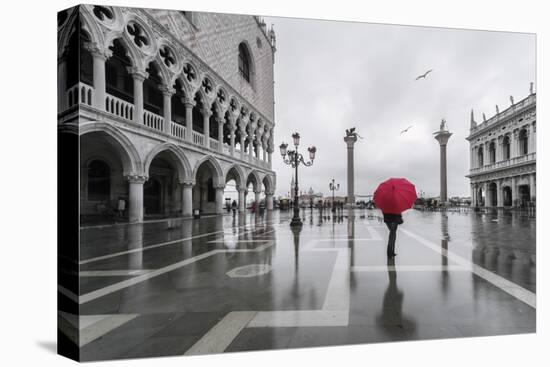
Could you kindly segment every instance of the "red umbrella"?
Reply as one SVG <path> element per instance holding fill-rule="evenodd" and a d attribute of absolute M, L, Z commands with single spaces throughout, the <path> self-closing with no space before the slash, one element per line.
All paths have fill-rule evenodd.
<path fill-rule="evenodd" d="M 404 211 L 412 207 L 417 197 L 415 186 L 410 182 L 404 178 L 390 178 L 380 184 L 374 193 L 373 199 L 375 204 L 383 213 L 390 214 L 400 214 Z"/>

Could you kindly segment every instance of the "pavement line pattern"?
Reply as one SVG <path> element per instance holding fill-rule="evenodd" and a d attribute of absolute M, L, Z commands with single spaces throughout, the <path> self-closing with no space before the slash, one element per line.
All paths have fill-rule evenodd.
<path fill-rule="evenodd" d="M 222 253 L 243 252 L 259 252 L 273 246 L 274 242 L 270 242 L 265 244 L 254 249 L 220 249 L 212 250 L 196 256 L 183 260 L 135 277 L 111 285 L 85 294 L 78 297 L 78 303 L 83 304 L 117 291 L 124 289 L 147 280 L 196 262 L 211 256 Z"/>
<path fill-rule="evenodd" d="M 141 252 L 152 249 L 169 245 L 174 244 L 180 242 L 201 238 L 217 234 L 226 233 L 222 230 L 218 231 L 189 237 L 146 246 L 138 247 L 134 249 L 127 250 L 114 253 L 97 257 L 79 261 L 79 264 L 82 265 L 89 263 L 107 259 L 124 255 L 137 252 Z M 249 230 L 236 235 L 237 237 L 248 233 L 258 231 L 264 228 L 259 227 Z M 235 228 L 244 228 L 249 225 L 245 225 Z"/>
<path fill-rule="evenodd" d="M 196 355 L 205 354 L 222 353 L 253 318 L 257 312 L 253 311 L 235 311 L 229 313 L 190 348 L 185 353 L 185 355 Z"/>
<path fill-rule="evenodd" d="M 325 326 L 346 326 L 349 322 L 350 292 L 349 281 L 350 252 L 348 248 L 316 248 L 315 246 L 320 240 L 311 240 L 299 251 L 304 252 L 336 252 L 336 258 L 328 285 L 323 305 L 321 310 L 295 310 L 273 311 L 260 311 L 251 321 L 246 327 L 302 327 Z"/>
<path fill-rule="evenodd" d="M 456 263 L 468 268 L 471 269 L 471 272 L 491 283 L 502 290 L 530 306 L 536 309 L 536 295 L 532 292 L 496 274 L 475 264 L 468 260 L 448 250 L 442 251 L 440 247 L 428 240 L 406 229 L 401 229 L 405 234 L 438 253 L 445 256 Z"/>
<path fill-rule="evenodd" d="M 375 272 L 384 271 L 407 272 L 416 272 L 414 271 L 423 272 L 432 271 L 436 272 L 455 271 L 469 272 L 472 269 L 459 265 L 450 265 L 446 266 L 438 265 L 401 265 L 397 266 L 387 265 L 378 266 L 374 265 L 372 266 L 353 266 L 351 269 L 352 272 Z"/>

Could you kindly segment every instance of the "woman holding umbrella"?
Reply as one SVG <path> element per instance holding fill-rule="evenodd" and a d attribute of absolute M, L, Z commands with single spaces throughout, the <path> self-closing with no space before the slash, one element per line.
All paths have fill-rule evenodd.
<path fill-rule="evenodd" d="M 402 212 L 412 207 L 416 199 L 416 190 L 414 185 L 404 178 L 390 178 L 379 185 L 374 194 L 373 198 L 375 205 L 383 212 L 384 220 L 389 230 L 389 236 L 387 250 L 387 257 L 392 258 L 396 256 L 395 249 L 396 234 L 398 225 L 403 223 Z"/>

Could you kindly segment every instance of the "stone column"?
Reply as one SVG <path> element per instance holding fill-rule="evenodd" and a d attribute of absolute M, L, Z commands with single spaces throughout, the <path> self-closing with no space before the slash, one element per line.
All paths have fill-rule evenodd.
<path fill-rule="evenodd" d="M 448 141 L 452 134 L 448 131 L 441 128 L 440 131 L 436 132 L 434 137 L 438 142 L 440 146 L 440 201 L 445 204 L 448 200 L 447 195 L 447 169 L 446 150 L 446 146 Z"/>
<path fill-rule="evenodd" d="M 515 130 L 514 130 L 511 136 L 511 158 L 514 158 L 518 156 L 519 154 L 519 133 L 517 129 Z"/>
<path fill-rule="evenodd" d="M 182 214 L 185 218 L 186 217 L 192 216 L 192 207 L 193 205 L 192 194 L 194 183 L 194 181 L 190 180 L 185 180 L 180 182 L 182 186 Z"/>
<path fill-rule="evenodd" d="M 498 137 L 496 144 L 496 162 L 499 162 L 503 160 L 503 152 L 504 144 L 503 146 L 504 138 L 502 135 Z"/>
<path fill-rule="evenodd" d="M 217 118 L 218 126 L 218 137 L 219 149 L 220 153 L 223 153 L 224 152 L 223 145 L 223 128 L 225 120 L 222 118 Z"/>
<path fill-rule="evenodd" d="M 192 110 L 195 104 L 193 100 L 186 98 L 184 102 L 186 116 L 185 117 L 186 137 L 185 141 L 187 141 L 192 144 L 193 118 Z"/>
<path fill-rule="evenodd" d="M 164 132 L 169 135 L 171 135 L 171 119 L 172 115 L 171 108 L 171 99 L 174 93 L 175 93 L 175 89 L 167 86 L 163 86 L 159 88 L 163 94 L 163 102 L 164 128 Z"/>
<path fill-rule="evenodd" d="M 475 186 L 472 182 L 470 185 L 471 193 L 471 207 L 475 207 L 476 205 L 476 196 L 475 198 L 476 191 Z"/>
<path fill-rule="evenodd" d="M 67 57 L 63 56 L 58 59 L 57 87 L 58 103 L 58 113 L 60 113 L 67 108 L 67 63 L 66 58 Z"/>
<path fill-rule="evenodd" d="M 149 178 L 145 176 L 133 175 L 129 175 L 125 177 L 129 183 L 129 222 L 139 222 L 143 221 L 143 186 L 145 181 Z"/>
<path fill-rule="evenodd" d="M 244 213 L 245 211 L 245 194 L 246 188 L 243 188 L 237 187 L 238 195 L 238 207 L 239 213 Z"/>
<path fill-rule="evenodd" d="M 229 127 L 230 129 L 230 154 L 233 158 L 234 155 L 235 149 L 235 137 L 236 125 L 231 122 L 230 123 Z"/>
<path fill-rule="evenodd" d="M 133 76 L 134 88 L 134 122 L 139 124 L 143 124 L 143 115 L 144 111 L 143 104 L 143 84 L 144 80 L 148 77 L 148 73 L 144 71 L 140 70 L 135 67 L 129 67 L 128 69 L 129 73 Z"/>
<path fill-rule="evenodd" d="M 248 138 L 249 140 L 249 149 L 248 153 L 249 157 L 249 161 L 252 162 L 254 152 L 254 141 L 252 133 Z"/>
<path fill-rule="evenodd" d="M 531 128 L 531 142 L 529 150 L 530 148 L 530 153 L 535 153 L 536 151 L 536 123 L 532 123 Z"/>
<path fill-rule="evenodd" d="M 260 199 L 261 191 L 254 191 L 255 196 L 255 200 L 257 207 L 259 207 L 260 201 Z"/>
<path fill-rule="evenodd" d="M 204 137 L 204 146 L 209 149 L 210 147 L 210 128 L 209 121 L 210 117 L 212 114 L 211 110 L 205 109 L 202 110 L 203 117 Z"/>
<path fill-rule="evenodd" d="M 529 181 L 530 199 L 532 201 L 536 201 L 536 175 L 535 173 L 531 173 L 529 176 Z"/>
<path fill-rule="evenodd" d="M 244 128 L 241 128 L 240 131 L 240 146 L 241 144 L 240 159 L 243 160 L 244 160 L 245 150 L 245 136 L 246 132 Z"/>
<path fill-rule="evenodd" d="M 519 203 L 519 195 L 517 181 L 517 175 L 516 177 L 512 177 L 511 184 L 512 203 L 512 207 L 516 207 Z"/>
<path fill-rule="evenodd" d="M 223 197 L 225 186 L 226 185 L 218 185 L 214 187 L 216 191 L 216 214 L 223 214 L 224 212 L 223 206 L 224 202 Z"/>
<path fill-rule="evenodd" d="M 496 181 L 497 199 L 497 207 L 503 207 L 503 195 L 502 180 L 498 180 Z"/>
<path fill-rule="evenodd" d="M 483 185 L 483 190 L 485 195 L 484 198 L 484 205 L 485 207 L 489 207 L 490 205 L 489 190 L 489 186 L 488 182 L 485 182 L 481 185 Z"/>
<path fill-rule="evenodd" d="M 347 203 L 351 205 L 355 205 L 354 184 L 354 145 L 357 141 L 357 135 L 350 135 L 343 138 L 347 145 L 347 187 L 348 191 L 347 196 Z"/>
<path fill-rule="evenodd" d="M 265 197 L 266 203 L 266 209 L 270 211 L 273 210 L 274 205 L 273 204 L 273 197 L 274 193 L 272 192 L 266 192 L 266 199 Z"/>
<path fill-rule="evenodd" d="M 101 52 L 97 49 L 90 49 L 93 59 L 93 78 L 94 90 L 92 98 L 92 106 L 103 111 L 105 110 L 106 86 L 105 67 L 105 63 L 108 57 L 105 53 Z"/>

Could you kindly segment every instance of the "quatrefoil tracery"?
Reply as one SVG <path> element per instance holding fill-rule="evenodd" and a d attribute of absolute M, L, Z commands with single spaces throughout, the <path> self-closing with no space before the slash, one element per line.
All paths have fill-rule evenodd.
<path fill-rule="evenodd" d="M 145 45 L 145 46 L 149 45 L 149 41 L 143 29 L 138 23 L 127 24 L 127 29 L 128 33 L 132 36 L 135 43 L 140 48 Z"/>
<path fill-rule="evenodd" d="M 163 46 L 165 47 L 160 48 L 159 53 L 162 58 L 164 63 L 167 67 L 171 67 L 171 66 L 176 64 L 176 61 L 173 55 L 172 50 L 167 46 Z"/>
<path fill-rule="evenodd" d="M 108 8 L 103 6 L 94 6 L 93 8 L 93 12 L 96 17 L 101 21 L 104 21 L 106 17 L 107 19 L 112 20 L 114 16 L 113 15 L 112 11 Z"/>

